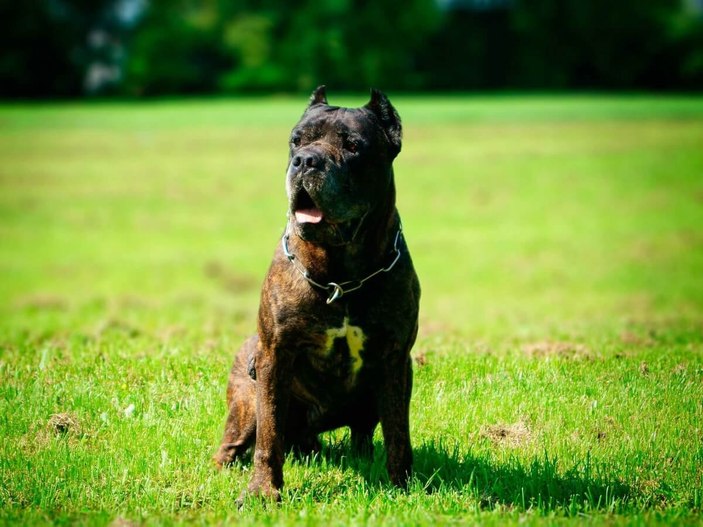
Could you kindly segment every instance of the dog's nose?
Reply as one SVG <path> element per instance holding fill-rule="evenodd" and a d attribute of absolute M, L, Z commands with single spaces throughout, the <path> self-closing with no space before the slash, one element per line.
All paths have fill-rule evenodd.
<path fill-rule="evenodd" d="M 315 152 L 305 152 L 295 156 L 292 160 L 292 166 L 299 170 L 303 170 L 307 168 L 314 168 L 319 169 L 322 165 L 322 157 Z"/>

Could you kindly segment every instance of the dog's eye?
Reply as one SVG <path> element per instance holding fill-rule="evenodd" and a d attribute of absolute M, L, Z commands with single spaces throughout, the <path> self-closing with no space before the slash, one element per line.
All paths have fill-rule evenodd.
<path fill-rule="evenodd" d="M 357 152 L 359 147 L 359 143 L 356 141 L 348 138 L 344 140 L 343 147 L 345 150 L 351 153 L 355 153 Z"/>
<path fill-rule="evenodd" d="M 291 145 L 295 147 L 296 147 L 300 146 L 301 142 L 301 137 L 297 135 L 291 137 L 290 142 Z"/>

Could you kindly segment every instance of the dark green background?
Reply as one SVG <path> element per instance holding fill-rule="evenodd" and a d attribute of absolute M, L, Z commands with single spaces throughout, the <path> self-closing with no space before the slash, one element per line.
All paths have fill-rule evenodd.
<path fill-rule="evenodd" d="M 182 94 L 306 91 L 323 82 L 334 89 L 355 90 L 376 86 L 388 90 L 424 91 L 439 90 L 642 90 L 696 90 L 703 87 L 703 2 L 699 0 L 430 0 L 285 0 L 25 0 L 0 2 L 0 97 L 75 97 L 87 94 L 132 96 Z M 88 83 L 89 72 L 97 65 L 112 68 L 112 77 L 104 82 Z"/>

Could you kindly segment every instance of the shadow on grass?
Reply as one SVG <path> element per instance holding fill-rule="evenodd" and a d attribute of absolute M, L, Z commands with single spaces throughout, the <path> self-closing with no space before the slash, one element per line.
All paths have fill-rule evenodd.
<path fill-rule="evenodd" d="M 543 511 L 562 510 L 570 515 L 589 510 L 616 512 L 633 498 L 632 488 L 593 465 L 590 457 L 571 467 L 566 468 L 548 455 L 526 462 L 517 458 L 510 458 L 507 462 L 499 463 L 455 449 L 430 443 L 414 448 L 414 485 L 420 485 L 428 494 L 450 490 L 459 491 L 475 499 L 477 508 L 493 508 L 499 506 L 524 508 L 537 507 Z M 329 463 L 350 468 L 360 474 L 372 487 L 381 488 L 389 483 L 385 468 L 385 453 L 380 443 L 375 446 L 376 453 L 373 459 L 355 456 L 342 444 L 333 444 L 324 449 L 323 455 Z"/>
<path fill-rule="evenodd" d="M 549 509 L 560 508 L 580 508 L 587 504 L 590 509 L 612 510 L 632 496 L 632 489 L 621 481 L 608 478 L 593 468 L 590 457 L 571 467 L 560 469 L 556 458 L 550 458 L 547 453 L 528 462 L 513 458 L 504 463 L 499 464 L 487 459 L 459 452 L 457 448 L 449 452 L 443 448 L 425 444 L 415 450 L 415 474 L 429 493 L 447 487 L 467 490 L 475 495 L 481 505 L 490 506 L 498 503 L 526 508 L 533 506 Z"/>

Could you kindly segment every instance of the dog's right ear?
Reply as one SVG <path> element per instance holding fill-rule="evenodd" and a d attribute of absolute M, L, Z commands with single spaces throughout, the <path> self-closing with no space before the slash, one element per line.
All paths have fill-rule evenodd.
<path fill-rule="evenodd" d="M 320 104 L 328 104 L 326 96 L 326 85 L 320 85 L 313 91 L 310 98 L 309 107 Z"/>

